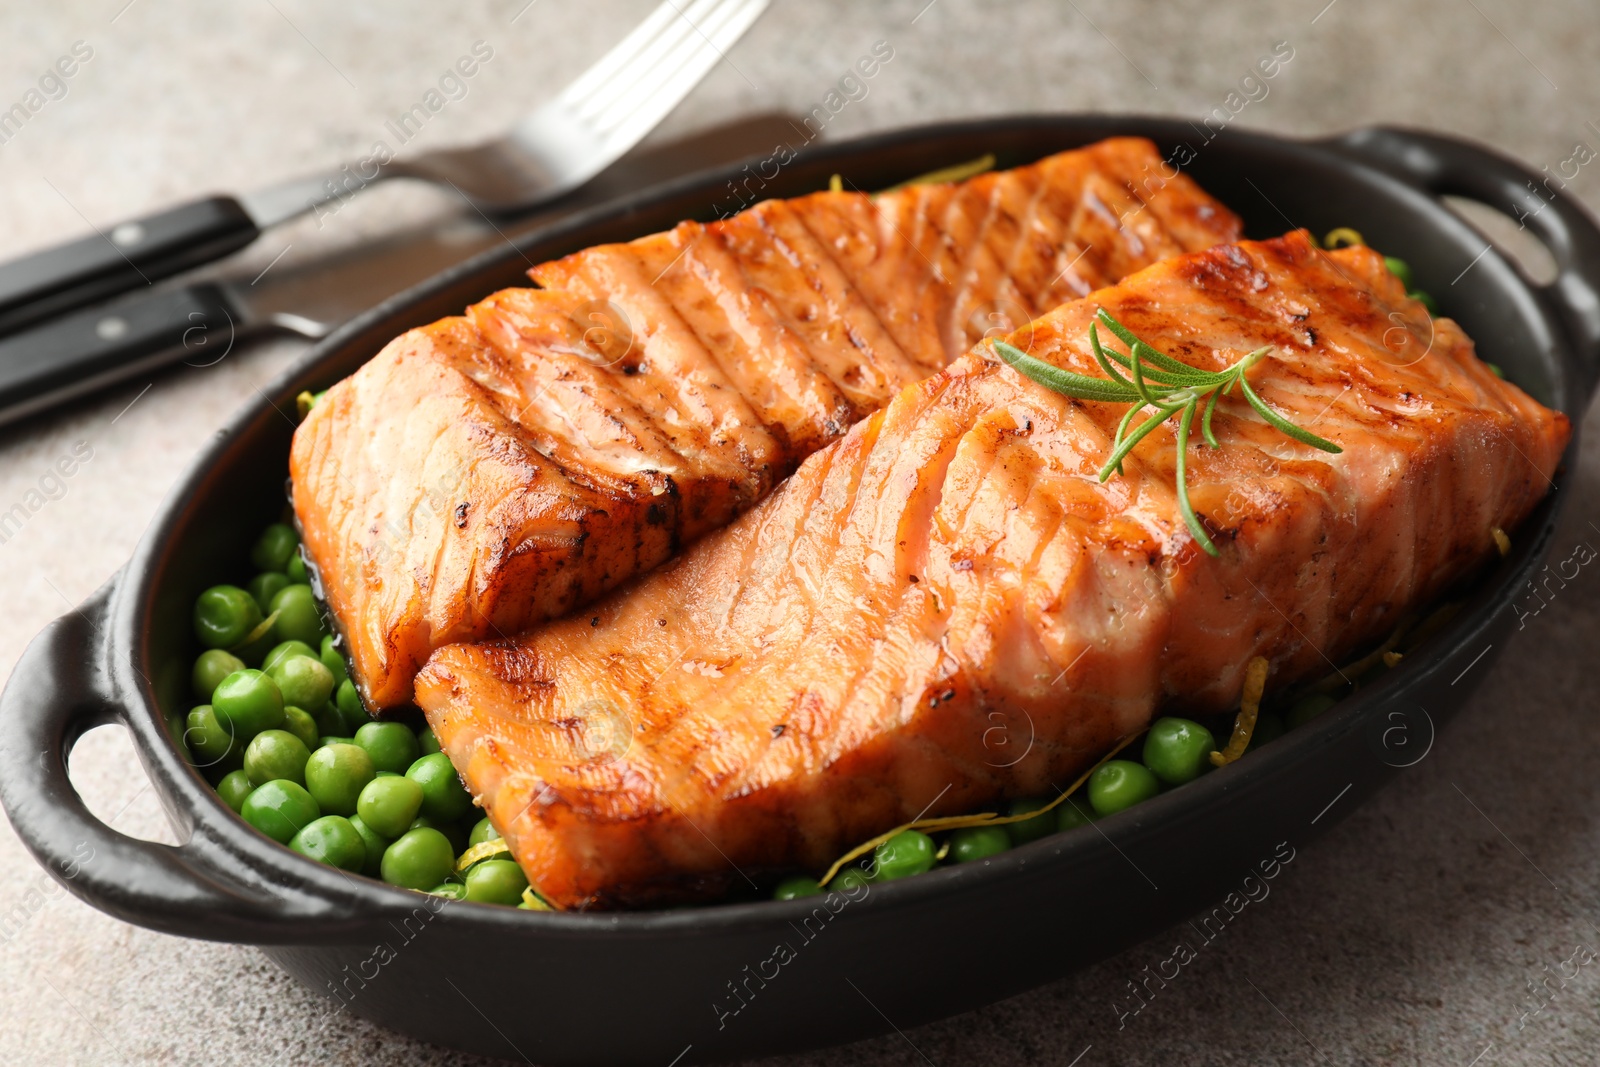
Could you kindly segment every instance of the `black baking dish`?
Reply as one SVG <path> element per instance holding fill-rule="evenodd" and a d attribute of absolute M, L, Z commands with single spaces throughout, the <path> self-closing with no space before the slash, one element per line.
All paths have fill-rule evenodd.
<path fill-rule="evenodd" d="M 161 707 L 182 711 L 191 644 L 189 608 L 199 590 L 241 571 L 240 547 L 277 514 L 267 487 L 283 481 L 296 394 L 346 377 L 397 333 L 458 311 L 497 288 L 525 283 L 527 265 L 602 241 L 625 240 L 736 206 L 735 184 L 775 197 L 820 189 L 833 173 L 866 190 L 991 152 L 1007 167 L 1116 134 L 1144 135 L 1244 218 L 1251 237 L 1351 225 L 1400 258 L 1510 378 L 1578 421 L 1600 372 L 1600 229 L 1573 201 L 1521 166 L 1458 140 L 1382 128 L 1309 143 L 1229 130 L 1217 136 L 1182 120 L 1047 115 L 918 128 L 805 151 L 788 162 L 756 161 L 642 192 L 477 257 L 367 313 L 322 343 L 226 425 L 169 496 L 128 564 L 91 599 L 47 628 L 24 653 L 0 702 L 0 798 L 26 846 L 71 892 L 120 919 L 184 936 L 253 943 L 337 1009 L 446 1046 L 552 1064 L 683 1064 L 820 1047 L 952 1014 L 1019 992 L 1114 952 L 1220 900 L 1284 842 L 1295 848 L 1342 817 L 1413 757 L 1485 674 L 1513 622 L 1513 595 L 1542 563 L 1570 473 L 1517 533 L 1512 554 L 1481 579 L 1452 623 L 1377 684 L 1238 763 L 1093 826 L 1047 838 L 996 858 L 874 887 L 860 900 L 759 902 L 650 913 L 558 914 L 443 902 L 316 865 L 259 835 L 232 814 L 168 740 Z M 84 730 L 107 721 L 124 723 L 184 845 L 173 847 L 128 839 L 96 821 L 69 785 L 65 757 Z M 1442 194 L 1466 195 L 1520 216 L 1551 251 L 1561 271 L 1550 286 L 1532 285 L 1440 201 Z"/>

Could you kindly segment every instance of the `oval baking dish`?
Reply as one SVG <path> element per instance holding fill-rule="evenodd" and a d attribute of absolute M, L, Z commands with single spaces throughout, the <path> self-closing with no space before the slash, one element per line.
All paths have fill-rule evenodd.
<path fill-rule="evenodd" d="M 338 1010 L 447 1046 L 550 1064 L 683 1064 L 800 1050 L 859 1038 L 970 1009 L 1062 975 L 1220 902 L 1240 881 L 1327 828 L 1420 754 L 1506 642 L 1515 593 L 1543 562 L 1568 475 L 1517 533 L 1512 553 L 1477 580 L 1453 620 L 1380 681 L 1239 762 L 1094 825 L 1046 838 L 980 863 L 951 867 L 856 894 L 642 913 L 544 913 L 450 902 L 344 874 L 273 844 L 234 815 L 168 739 L 162 710 L 185 708 L 191 606 L 198 592 L 241 569 L 241 547 L 276 516 L 264 487 L 283 482 L 297 394 L 344 378 L 398 333 L 455 312 L 499 288 L 524 284 L 527 265 L 606 241 L 625 240 L 736 207 L 731 183 L 762 174 L 760 196 L 793 196 L 825 186 L 834 172 L 867 190 L 992 152 L 1004 168 L 1116 134 L 1143 135 L 1245 219 L 1250 237 L 1351 225 L 1403 259 L 1509 378 L 1578 421 L 1600 373 L 1600 229 L 1570 198 L 1542 187 L 1536 173 L 1469 144 L 1421 133 L 1376 128 L 1311 143 L 1135 116 L 1035 116 L 909 129 L 802 152 L 789 162 L 731 167 L 644 191 L 468 261 L 367 313 L 318 346 L 226 425 L 173 490 L 127 565 L 80 608 L 49 626 L 24 653 L 0 702 L 0 797 L 17 832 L 41 863 L 75 895 L 124 920 L 179 935 L 254 944 Z M 97 821 L 77 798 L 65 770 L 70 747 L 88 727 L 124 723 L 184 845 L 173 847 L 128 839 Z M 1551 250 L 1560 272 L 1551 285 L 1532 285 L 1439 199 L 1462 194 L 1518 215 Z"/>

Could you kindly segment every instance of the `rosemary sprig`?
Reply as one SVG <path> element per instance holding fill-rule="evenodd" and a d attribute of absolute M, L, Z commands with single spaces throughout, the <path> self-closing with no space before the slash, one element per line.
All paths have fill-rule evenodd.
<path fill-rule="evenodd" d="M 1066 396 L 1084 400 L 1132 405 L 1117 427 L 1110 456 L 1097 474 L 1101 483 L 1122 470 L 1123 461 L 1138 443 L 1173 416 L 1178 415 L 1176 481 L 1180 509 L 1189 531 L 1210 556 L 1220 554 L 1190 505 L 1187 482 L 1187 450 L 1196 412 L 1201 409 L 1200 429 L 1205 445 L 1220 447 L 1211 426 L 1218 398 L 1238 387 L 1242 396 L 1267 423 L 1289 437 L 1329 453 L 1339 454 L 1343 449 L 1285 419 L 1263 402 L 1248 383 L 1246 372 L 1273 350 L 1271 345 L 1254 350 L 1223 371 L 1206 372 L 1159 352 L 1101 308 L 1089 329 L 1090 350 L 1108 377 L 1096 378 L 1070 372 L 1030 356 L 1003 341 L 992 342 L 995 352 L 1004 362 L 1032 380 Z M 1127 346 L 1127 354 L 1102 345 L 1097 327 L 1101 324 Z M 1155 411 L 1135 427 L 1134 420 L 1147 406 Z"/>

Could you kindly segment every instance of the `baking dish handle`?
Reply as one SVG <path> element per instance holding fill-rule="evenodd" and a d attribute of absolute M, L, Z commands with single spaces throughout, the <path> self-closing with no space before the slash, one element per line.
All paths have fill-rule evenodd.
<path fill-rule="evenodd" d="M 99 909 L 138 925 L 189 937 L 261 943 L 301 941 L 349 924 L 349 913 L 334 902 L 288 886 L 248 885 L 224 874 L 225 846 L 197 832 L 181 847 L 130 838 L 109 827 L 90 812 L 67 776 L 70 749 L 88 728 L 108 723 L 130 724 L 109 677 L 106 634 L 107 613 L 117 581 L 115 577 L 79 608 L 48 626 L 25 650 L 0 698 L 0 799 L 15 831 L 36 859 L 69 891 Z"/>
<path fill-rule="evenodd" d="M 1565 192 L 1561 180 L 1528 169 L 1521 164 L 1475 144 L 1433 134 L 1388 127 L 1374 127 L 1354 131 L 1329 142 L 1356 153 L 1385 170 L 1434 195 L 1456 195 L 1474 198 L 1518 220 L 1546 245 L 1560 271 L 1549 285 L 1533 287 L 1554 307 L 1576 353 L 1576 374 L 1588 398 L 1600 380 L 1600 224 L 1577 200 Z"/>

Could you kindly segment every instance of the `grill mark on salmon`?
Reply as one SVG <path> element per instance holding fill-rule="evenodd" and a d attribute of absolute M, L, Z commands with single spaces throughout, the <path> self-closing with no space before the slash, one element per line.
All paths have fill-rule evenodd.
<path fill-rule="evenodd" d="M 1236 706 L 1247 661 L 1267 656 L 1273 691 L 1323 672 L 1494 555 L 1491 528 L 1513 529 L 1544 495 L 1570 434 L 1569 422 L 1489 371 L 1454 321 L 1430 318 L 1367 248 L 1321 253 L 1303 232 L 1170 259 L 1032 323 L 1033 354 L 1077 373 L 1102 376 L 1087 346 L 1088 323 L 1102 306 L 1155 346 L 1212 371 L 1263 345 L 1276 346 L 1251 372 L 1252 385 L 1277 411 L 1344 447 L 1331 456 L 1279 434 L 1235 396 L 1221 400 L 1215 426 L 1222 448 L 1190 447 L 1191 497 L 1222 553 L 1214 559 L 1199 551 L 1177 511 L 1173 423 L 1154 431 L 1127 458 L 1124 475 L 1097 481 L 1123 406 L 1067 399 L 1024 378 L 978 347 L 937 376 L 905 388 L 885 407 L 805 462 L 783 486 L 741 518 L 586 610 L 511 640 L 455 645 L 437 651 L 416 680 L 417 699 L 441 743 L 541 894 L 565 907 L 618 907 L 708 897 L 744 875 L 821 869 L 850 846 L 915 816 L 981 810 L 1008 797 L 1045 794 L 1168 707 L 1209 714 Z M 595 707 L 625 715 L 630 743 L 582 758 Z M 985 747 L 993 722 L 1031 723 L 1034 745 L 1023 760 Z M 562 733 L 562 744 L 524 743 L 529 725 Z"/>
<path fill-rule="evenodd" d="M 573 609 L 726 523 L 767 495 L 801 460 L 839 437 L 906 386 L 936 373 L 997 323 L 977 312 L 1000 308 L 1010 329 L 1055 303 L 1061 286 L 1108 282 L 1161 257 L 1237 238 L 1239 220 L 1183 176 L 1167 176 L 1154 144 L 1116 139 L 959 184 L 913 187 L 879 196 L 830 192 L 761 204 L 721 222 L 691 223 L 629 243 L 601 246 L 532 269 L 541 289 L 511 289 L 394 341 L 357 374 L 333 388 L 298 431 L 291 457 L 295 504 L 305 542 L 348 647 L 354 679 L 370 707 L 384 709 L 409 702 L 413 673 L 439 644 L 510 634 Z M 1126 219 L 1084 210 L 1090 195 Z"/>

